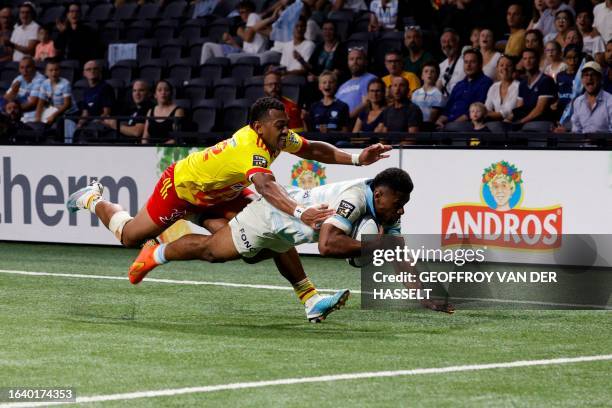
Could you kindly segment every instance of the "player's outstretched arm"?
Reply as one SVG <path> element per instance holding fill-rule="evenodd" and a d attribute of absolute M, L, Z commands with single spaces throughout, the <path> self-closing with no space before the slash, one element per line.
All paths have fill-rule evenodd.
<path fill-rule="evenodd" d="M 304 159 L 316 160 L 320 162 L 332 164 L 361 165 L 368 165 L 376 162 L 381 159 L 389 157 L 386 153 L 393 148 L 388 145 L 384 145 L 380 143 L 372 145 L 364 149 L 358 154 L 351 154 L 335 147 L 329 143 L 318 141 L 311 141 L 295 154 Z"/>
<path fill-rule="evenodd" d="M 336 212 L 332 209 L 328 209 L 326 204 L 322 204 L 318 206 L 314 207 L 305 208 L 301 206 L 287 194 L 286 190 L 281 185 L 277 183 L 273 175 L 269 173 L 259 172 L 254 174 L 251 180 L 259 193 L 272 205 L 282 211 L 299 219 L 305 224 L 315 229 L 319 229 L 323 221 L 331 216 Z"/>

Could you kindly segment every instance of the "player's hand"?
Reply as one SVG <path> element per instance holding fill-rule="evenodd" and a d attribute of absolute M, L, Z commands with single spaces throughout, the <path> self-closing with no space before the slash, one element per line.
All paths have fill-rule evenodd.
<path fill-rule="evenodd" d="M 423 300 L 421 303 L 423 307 L 427 308 L 434 311 L 447 313 L 448 314 L 454 314 L 455 310 L 454 306 L 446 301 L 436 300 Z"/>
<path fill-rule="evenodd" d="M 372 145 L 362 150 L 359 156 L 359 163 L 362 165 L 368 165 L 374 163 L 383 158 L 387 158 L 390 156 L 385 153 L 391 150 L 393 146 L 385 145 L 381 143 L 377 143 L 379 144 Z"/>
<path fill-rule="evenodd" d="M 314 206 L 310 207 L 305 210 L 300 219 L 303 223 L 307 225 L 316 230 L 320 229 L 323 222 L 324 221 L 335 214 L 335 210 L 329 209 L 327 204 L 321 204 Z"/>

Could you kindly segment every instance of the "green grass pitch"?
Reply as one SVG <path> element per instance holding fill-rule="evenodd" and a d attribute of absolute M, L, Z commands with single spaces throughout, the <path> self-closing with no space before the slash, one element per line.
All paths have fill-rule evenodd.
<path fill-rule="evenodd" d="M 133 287 L 128 281 L 17 275 L 0 272 L 0 387 L 74 386 L 79 396 L 86 396 L 349 373 L 453 366 L 554 358 L 612 354 L 612 315 L 605 311 L 459 311 L 452 316 L 425 311 L 366 311 L 359 308 L 359 296 L 352 296 L 346 308 L 334 313 L 323 324 L 309 324 L 292 291 L 145 282 Z M 291 406 L 339 407 L 423 406 L 428 407 L 599 407 L 612 405 L 612 361 L 569 364 L 288 385 L 87 404 L 87 406 L 250 407 Z M 127 268 L 137 252 L 120 248 L 0 243 L 0 270 L 12 270 L 125 277 Z M 270 261 L 253 266 L 238 262 L 211 265 L 201 262 L 172 263 L 154 271 L 150 277 L 183 280 L 195 280 L 288 286 Z M 359 272 L 342 261 L 304 257 L 304 266 L 318 288 L 359 288 Z"/>

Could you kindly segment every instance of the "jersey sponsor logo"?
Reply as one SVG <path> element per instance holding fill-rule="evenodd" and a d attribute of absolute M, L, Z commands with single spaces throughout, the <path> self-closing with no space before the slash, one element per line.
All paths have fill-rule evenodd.
<path fill-rule="evenodd" d="M 448 205 L 442 209 L 442 245 L 451 245 L 465 243 L 532 250 L 543 250 L 560 247 L 562 230 L 562 206 L 558 205 L 542 208 L 520 208 L 525 194 L 523 172 L 518 170 L 516 166 L 505 161 L 500 161 L 486 168 L 482 176 L 480 189 L 481 203 L 459 203 Z"/>
<path fill-rule="evenodd" d="M 345 200 L 342 200 L 339 205 L 337 210 L 337 214 L 343 217 L 348 219 L 352 213 L 355 209 L 355 206 L 349 202 Z"/>
<path fill-rule="evenodd" d="M 253 166 L 262 167 L 266 167 L 268 166 L 268 162 L 265 157 L 264 157 L 260 155 L 253 155 Z"/>
<path fill-rule="evenodd" d="M 246 249 L 247 249 L 251 252 L 257 251 L 249 241 L 247 237 L 246 232 L 244 228 L 242 228 L 239 230 L 240 236 L 240 238 L 244 245 Z"/>
<path fill-rule="evenodd" d="M 312 189 L 312 188 L 326 184 L 326 180 L 325 167 L 319 162 L 311 160 L 299 160 L 292 168 L 291 173 L 292 185 L 307 190 Z"/>

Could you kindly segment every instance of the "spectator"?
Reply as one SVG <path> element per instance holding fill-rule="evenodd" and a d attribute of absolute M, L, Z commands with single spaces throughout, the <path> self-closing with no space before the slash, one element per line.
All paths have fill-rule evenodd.
<path fill-rule="evenodd" d="M 51 40 L 50 36 L 49 29 L 43 26 L 40 26 L 38 32 L 38 43 L 35 49 L 34 60 L 37 62 L 41 62 L 49 58 L 53 58 L 56 56 L 56 52 L 53 40 Z"/>
<path fill-rule="evenodd" d="M 440 90 L 435 85 L 439 76 L 439 67 L 435 62 L 431 61 L 424 64 L 421 76 L 423 86 L 412 93 L 411 101 L 421 109 L 423 117 L 423 121 L 427 123 L 435 123 L 446 104 L 446 99 Z"/>
<path fill-rule="evenodd" d="M 10 44 L 10 40 L 12 35 L 12 12 L 10 7 L 5 7 L 0 10 L 0 63 L 2 62 L 11 61 L 13 57 L 13 51 Z"/>
<path fill-rule="evenodd" d="M 114 119 L 105 119 L 101 122 L 111 129 L 118 130 L 121 136 L 129 140 L 140 142 L 144 132 L 145 124 L 145 118 L 148 112 L 153 108 L 153 104 L 150 98 L 150 87 L 147 81 L 141 80 L 137 80 L 133 83 L 131 92 L 133 105 L 124 113 L 131 118 L 125 122 L 120 122 Z"/>
<path fill-rule="evenodd" d="M 13 61 L 21 61 L 24 56 L 33 56 L 37 42 L 38 31 L 39 25 L 34 20 L 34 16 L 35 12 L 34 7 L 31 2 L 24 2 L 19 8 L 19 20 L 21 24 L 16 24 L 13 30 L 10 40 L 13 50 Z"/>
<path fill-rule="evenodd" d="M 496 78 L 497 63 L 501 56 L 501 54 L 495 50 L 495 44 L 494 35 L 492 31 L 488 29 L 484 29 L 480 31 L 479 48 L 483 58 L 483 73 L 493 80 L 497 79 Z"/>
<path fill-rule="evenodd" d="M 81 7 L 79 3 L 74 2 L 69 4 L 67 12 L 66 19 L 56 21 L 56 27 L 59 33 L 54 43 L 56 49 L 57 55 L 65 59 L 72 60 L 77 60 L 83 65 L 88 61 L 102 57 L 104 54 L 98 32 L 86 25 L 81 20 Z"/>
<path fill-rule="evenodd" d="M 482 28 L 478 27 L 474 27 L 471 31 L 470 36 L 470 45 L 465 45 L 465 50 L 469 49 L 470 48 L 474 48 L 478 49 L 479 47 L 480 35 Z"/>
<path fill-rule="evenodd" d="M 296 131 L 302 130 L 304 126 L 301 113 L 301 110 L 296 101 L 294 101 L 286 97 L 281 95 L 282 82 L 280 74 L 274 71 L 269 71 L 264 77 L 264 95 L 266 96 L 275 98 L 279 100 L 284 104 L 286 113 L 287 113 L 289 120 L 289 128 Z"/>
<path fill-rule="evenodd" d="M 575 45 L 569 45 L 564 52 L 564 59 L 565 69 L 558 73 L 555 79 L 557 83 L 558 91 L 558 100 L 552 107 L 559 115 L 565 110 L 566 106 L 570 103 L 574 96 L 574 81 L 582 59 L 581 57 L 579 48 Z"/>
<path fill-rule="evenodd" d="M 545 63 L 544 74 L 549 76 L 555 80 L 558 73 L 566 68 L 566 66 L 562 58 L 562 51 L 561 47 L 557 41 L 552 40 L 546 43 L 545 50 L 546 57 L 545 58 Z"/>
<path fill-rule="evenodd" d="M 81 128 L 87 123 L 89 117 L 106 117 L 111 115 L 111 111 L 114 104 L 114 92 L 111 86 L 102 80 L 101 65 L 96 61 L 92 60 L 87 62 L 84 67 L 84 76 L 88 83 L 88 88 L 84 91 L 83 96 L 81 112 L 81 118 L 77 127 Z"/>
<path fill-rule="evenodd" d="M 503 132 L 505 129 L 501 122 L 510 122 L 512 118 L 512 111 L 517 106 L 519 90 L 519 82 L 513 79 L 514 73 L 514 61 L 507 56 L 503 56 L 498 60 L 497 71 L 498 82 L 494 83 L 488 91 L 485 106 L 488 110 L 487 117 L 491 122 L 488 123 L 488 128 L 495 132 Z"/>
<path fill-rule="evenodd" d="M 364 0 L 330 0 L 331 6 L 332 11 L 335 11 L 343 9 L 348 9 L 352 10 L 357 13 L 368 10 L 367 6 Z"/>
<path fill-rule="evenodd" d="M 466 77 L 455 86 L 448 100 L 444 113 L 436 122 L 438 128 L 450 131 L 463 131 L 471 128 L 468 121 L 469 107 L 473 102 L 485 102 L 487 93 L 492 84 L 492 80 L 482 72 L 482 56 L 478 50 L 474 49 L 470 49 L 465 52 L 463 56 L 464 64 L 464 69 Z"/>
<path fill-rule="evenodd" d="M 300 17 L 294 28 L 293 35 L 294 37 L 292 41 L 284 42 L 276 41 L 272 49 L 273 50 L 281 53 L 280 65 L 286 69 L 286 75 L 302 75 L 306 73 L 306 71 L 303 66 L 303 63 L 310 59 L 316 45 L 312 41 L 306 40 L 304 36 L 305 34 L 307 22 L 305 18 Z"/>
<path fill-rule="evenodd" d="M 544 48 L 543 35 L 539 30 L 535 29 L 533 30 L 527 30 L 525 38 L 525 49 L 531 49 L 536 51 L 542 58 L 539 62 L 540 69 L 543 69 L 545 64 L 543 57 L 544 53 Z M 522 68 L 521 62 L 519 62 L 519 68 Z"/>
<path fill-rule="evenodd" d="M 419 26 L 411 26 L 406 29 L 404 35 L 404 44 L 407 51 L 407 55 L 404 59 L 404 71 L 412 72 L 419 77 L 421 76 L 422 69 L 425 63 L 435 60 L 432 54 L 423 49 L 423 35 Z"/>
<path fill-rule="evenodd" d="M 77 112 L 77 108 L 74 102 L 70 82 L 66 79 L 60 77 L 60 67 L 59 62 L 52 60 L 46 63 L 46 74 L 47 78 L 42 83 L 39 93 L 39 99 L 36 111 L 36 122 L 42 122 L 48 125 L 53 125 L 64 114 L 73 114 Z"/>
<path fill-rule="evenodd" d="M 575 23 L 573 15 L 571 11 L 566 9 L 567 10 L 560 10 L 556 13 L 554 22 L 555 26 L 555 30 L 544 37 L 544 42 L 545 44 L 553 40 L 559 43 L 559 45 L 563 47 L 565 43 L 565 38 L 567 34 L 568 30 L 575 26 Z"/>
<path fill-rule="evenodd" d="M 38 102 L 40 86 L 45 79 L 45 76 L 36 71 L 35 64 L 31 56 L 24 56 L 19 64 L 19 70 L 20 74 L 13 81 L 10 87 L 4 97 L 6 101 L 15 101 L 20 104 L 21 111 L 23 114 L 23 121 L 27 123 L 35 120 L 35 112 Z"/>
<path fill-rule="evenodd" d="M 242 49 L 233 37 L 228 33 L 223 33 L 223 42 L 226 44 L 220 44 L 209 42 L 203 43 L 200 60 L 200 64 L 204 64 L 210 57 L 220 57 L 227 56 L 232 53 L 238 53 L 257 54 L 265 50 L 266 39 L 260 32 L 266 25 L 261 23 L 262 19 L 255 11 L 255 4 L 250 0 L 241 0 L 237 7 L 240 18 L 245 25 L 238 28 L 236 33 L 243 41 Z"/>
<path fill-rule="evenodd" d="M 581 35 L 580 31 L 575 27 L 568 30 L 565 40 L 564 48 L 571 44 L 578 46 L 582 53 L 584 46 L 582 34 Z M 589 55 L 585 55 L 590 61 L 593 58 Z"/>
<path fill-rule="evenodd" d="M 593 26 L 593 13 L 589 10 L 585 10 L 578 13 L 576 21 L 577 27 L 582 35 L 583 39 L 583 52 L 588 54 L 602 62 L 604 58 L 603 55 L 605 52 L 605 43 L 602 37 L 599 33 Z"/>
<path fill-rule="evenodd" d="M 597 63 L 592 61 L 585 64 L 582 70 L 581 77 L 585 93 L 577 98 L 573 103 L 572 126 L 572 131 L 576 133 L 596 133 L 601 132 L 608 133 L 612 133 L 612 95 L 606 92 L 602 88 L 602 71 L 601 66 Z"/>
<path fill-rule="evenodd" d="M 367 63 L 364 49 L 357 47 L 349 50 L 348 57 L 348 66 L 352 76 L 349 80 L 342 84 L 335 96 L 348 105 L 351 119 L 356 118 L 366 105 L 367 88 L 370 81 L 376 77 L 371 74 L 366 72 Z"/>
<path fill-rule="evenodd" d="M 545 132 L 550 131 L 551 127 L 552 114 L 550 106 L 555 101 L 557 94 L 557 87 L 553 79 L 541 72 L 538 65 L 540 57 L 535 50 L 529 49 L 525 49 L 522 54 L 522 59 L 521 61 L 526 73 L 526 77 L 520 81 L 519 90 L 519 97 L 517 107 L 513 112 L 513 118 L 516 124 L 522 127 L 523 131 L 538 131 Z"/>
<path fill-rule="evenodd" d="M 4 129 L 2 139 L 2 143 L 14 143 L 19 142 L 18 138 L 23 130 L 32 130 L 31 127 L 22 122 L 22 114 L 21 105 L 15 101 L 9 101 L 4 107 L 3 123 Z"/>
<path fill-rule="evenodd" d="M 155 96 L 156 106 L 152 107 L 147 114 L 147 118 L 141 143 L 146 144 L 152 142 L 170 144 L 176 143 L 171 136 L 171 131 L 177 131 L 181 129 L 181 121 L 185 114 L 184 110 L 176 105 L 174 99 L 174 88 L 170 83 L 164 80 L 159 80 L 155 87 Z"/>
<path fill-rule="evenodd" d="M 322 25 L 322 30 L 323 42 L 316 46 L 308 62 L 302 64 L 311 77 L 309 79 L 311 82 L 316 80 L 316 76 L 327 70 L 334 71 L 338 78 L 346 72 L 347 51 L 345 46 L 339 40 L 336 30 L 336 26 L 334 22 L 330 20 L 326 20 Z"/>
<path fill-rule="evenodd" d="M 509 5 L 506 16 L 506 21 L 509 28 L 510 34 L 505 47 L 504 54 L 513 57 L 518 57 L 524 48 L 525 46 L 525 29 L 523 29 L 523 21 L 524 17 L 523 12 L 523 8 L 521 4 L 516 3 Z"/>
<path fill-rule="evenodd" d="M 376 133 L 397 132 L 403 132 L 414 133 L 418 132 L 423 120 L 422 113 L 418 107 L 409 100 L 408 95 L 409 90 L 408 85 L 408 81 L 401 77 L 394 77 L 391 84 L 390 91 L 390 95 L 392 102 L 385 109 L 382 114 L 382 120 L 375 130 Z"/>
<path fill-rule="evenodd" d="M 532 17 L 528 25 L 527 30 L 536 29 L 544 11 L 545 11 L 547 7 L 545 1 L 546 0 L 534 0 L 532 10 Z"/>
<path fill-rule="evenodd" d="M 379 31 L 380 29 L 387 30 L 395 30 L 396 28 L 398 17 L 398 0 L 373 0 L 370 4 L 371 18 L 372 19 L 371 24 L 379 29 L 372 30 L 375 31 Z"/>
<path fill-rule="evenodd" d="M 347 104 L 335 98 L 335 93 L 337 89 L 337 77 L 335 73 L 331 71 L 324 71 L 319 77 L 319 89 L 323 95 L 323 99 L 313 104 L 310 109 L 310 114 L 303 112 L 304 127 L 306 131 L 311 130 L 315 130 L 324 133 L 332 131 L 337 131 L 348 132 L 349 114 L 349 108 Z"/>
<path fill-rule="evenodd" d="M 612 39 L 608 41 L 606 46 L 605 59 L 607 67 L 605 71 L 605 75 L 603 77 L 603 86 L 606 92 L 612 93 Z"/>
<path fill-rule="evenodd" d="M 414 73 L 403 70 L 403 62 L 401 54 L 399 51 L 390 51 L 385 54 L 385 66 L 389 74 L 383 77 L 382 80 L 389 89 L 393 79 L 397 77 L 401 77 L 405 79 L 409 85 L 409 92 L 410 94 L 421 86 L 419 78 Z"/>
<path fill-rule="evenodd" d="M 459 36 L 453 29 L 446 29 L 441 37 L 441 45 L 442 51 L 447 58 L 439 65 L 441 76 L 437 85 L 444 95 L 446 96 L 450 95 L 455 85 L 460 81 L 464 79 L 465 75 L 463 64 L 461 58 L 459 44 Z"/>
<path fill-rule="evenodd" d="M 573 9 L 569 5 L 565 3 L 560 0 L 545 0 L 546 9 L 542 11 L 539 21 L 535 24 L 533 28 L 541 31 L 544 37 L 551 33 L 555 32 L 555 22 L 557 13 L 562 10 L 569 10 L 573 15 Z"/>
<path fill-rule="evenodd" d="M 482 102 L 473 102 L 469 107 L 469 118 L 471 122 L 472 126 L 471 131 L 476 132 L 490 132 L 485 123 L 485 119 L 487 116 L 487 109 Z"/>
<path fill-rule="evenodd" d="M 605 0 L 605 1 L 595 6 L 593 10 L 594 17 L 594 21 L 593 25 L 598 31 L 606 43 L 612 39 L 612 0 Z"/>
<path fill-rule="evenodd" d="M 382 113 L 386 106 L 385 94 L 386 92 L 386 87 L 383 81 L 378 78 L 372 78 L 368 84 L 367 89 L 367 94 L 365 107 L 359 114 L 356 120 L 353 130 L 354 133 L 363 132 L 373 132 L 382 120 Z"/>

